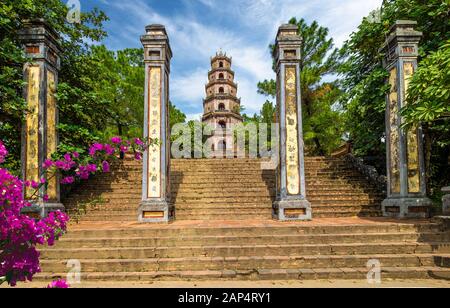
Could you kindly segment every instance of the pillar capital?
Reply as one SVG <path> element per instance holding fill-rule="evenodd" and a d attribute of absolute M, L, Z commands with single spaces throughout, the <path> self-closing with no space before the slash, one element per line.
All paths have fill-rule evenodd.
<path fill-rule="evenodd" d="M 419 43 L 424 33 L 414 30 L 417 23 L 416 21 L 406 20 L 397 20 L 390 29 L 388 36 L 380 50 L 384 54 L 383 65 L 386 68 L 392 67 L 399 58 L 417 58 L 419 54 L 418 53 Z"/>
<path fill-rule="evenodd" d="M 172 52 L 168 35 L 165 26 L 157 24 L 147 25 L 145 29 L 147 34 L 141 36 L 141 42 L 144 48 L 144 63 L 162 64 L 166 64 L 166 70 L 170 72 L 170 62 L 172 58 Z"/>
<path fill-rule="evenodd" d="M 49 25 L 44 19 L 35 19 L 31 20 L 23 20 L 23 27 L 19 32 L 19 40 L 22 42 L 26 55 L 34 61 L 44 61 L 55 70 L 60 70 L 60 54 L 62 50 L 60 43 L 60 37 L 56 31 L 52 28 Z"/>
<path fill-rule="evenodd" d="M 295 63 L 300 61 L 301 57 L 301 50 L 302 38 L 300 34 L 298 34 L 298 27 L 295 25 L 289 24 L 285 24 L 280 26 L 276 37 L 274 53 L 273 54 L 276 64 L 277 70 L 280 69 L 280 65 L 283 63 Z"/>

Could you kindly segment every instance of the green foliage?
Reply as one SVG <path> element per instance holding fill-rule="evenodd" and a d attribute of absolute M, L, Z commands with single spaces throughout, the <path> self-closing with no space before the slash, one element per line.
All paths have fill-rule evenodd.
<path fill-rule="evenodd" d="M 439 50 L 431 53 L 421 61 L 418 69 L 413 76 L 409 85 L 407 101 L 409 102 L 402 111 L 405 120 L 405 124 L 409 124 L 421 122 L 433 122 L 446 117 L 450 117 L 450 39 Z"/>
<path fill-rule="evenodd" d="M 97 46 L 95 42 L 100 42 L 106 35 L 101 24 L 108 19 L 104 13 L 95 9 L 90 12 L 83 12 L 81 16 L 81 24 L 71 24 L 66 21 L 67 9 L 64 3 L 58 0 L 5 0 L 0 3 L 0 134 L 10 150 L 6 166 L 17 174 L 20 169 L 20 134 L 26 108 L 26 104 L 22 97 L 22 90 L 25 85 L 22 70 L 25 59 L 17 33 L 22 28 L 24 19 L 43 18 L 60 34 L 63 51 L 61 55 L 61 68 L 57 93 L 60 123 L 58 127 L 60 140 L 57 156 L 69 152 L 77 151 L 83 156 L 85 148 L 97 141 L 108 141 L 114 134 L 129 138 L 143 135 L 144 94 L 145 76 L 142 49 L 128 49 L 117 51 L 110 51 L 104 45 Z M 171 105 L 170 122 L 185 122 L 185 115 Z"/>
<path fill-rule="evenodd" d="M 106 36 L 101 24 L 108 19 L 104 13 L 95 9 L 89 12 L 81 12 L 81 24 L 71 24 L 66 21 L 68 9 L 61 0 L 2 0 L 0 4 L 0 133 L 10 150 L 8 166 L 17 173 L 20 165 L 20 135 L 22 122 L 26 111 L 26 105 L 22 97 L 23 79 L 22 70 L 25 59 L 18 37 L 18 32 L 23 26 L 23 20 L 29 19 L 42 18 L 61 35 L 61 44 L 64 51 L 62 55 L 60 79 L 61 85 L 58 91 L 59 105 L 61 112 L 60 118 L 62 124 L 79 127 L 94 132 L 97 127 L 102 128 L 103 120 L 102 106 L 96 100 L 96 96 L 92 93 L 89 82 L 96 78 L 91 73 L 87 58 L 90 48 L 86 41 L 94 42 L 99 41 Z M 62 131 L 60 136 L 63 141 L 72 138 Z M 81 142 L 88 142 L 88 139 Z"/>
<path fill-rule="evenodd" d="M 270 96 L 273 98 L 275 98 L 276 94 L 276 81 L 274 80 L 264 80 L 263 82 L 259 82 L 257 85 L 258 89 L 258 93 L 261 94 L 265 95 Z"/>
<path fill-rule="evenodd" d="M 186 121 L 186 115 L 180 110 L 171 102 L 169 104 L 169 116 L 170 128 L 171 128 L 176 124 L 181 123 L 185 123 Z"/>
<path fill-rule="evenodd" d="M 340 145 L 343 133 L 342 116 L 336 103 L 340 95 L 340 91 L 335 83 L 323 82 L 323 78 L 328 75 L 335 73 L 339 65 L 338 56 L 339 58 L 338 50 L 333 47 L 333 39 L 328 38 L 328 29 L 319 25 L 316 21 L 308 24 L 302 19 L 298 20 L 294 18 L 289 21 L 290 23 L 298 26 L 298 31 L 302 35 L 303 41 L 301 47 L 301 54 L 302 56 L 300 64 L 301 74 L 301 87 L 303 115 L 304 137 L 306 148 L 308 153 L 314 155 L 322 155 L 329 154 Z M 274 98 L 276 95 L 276 82 L 273 80 L 266 80 L 258 84 L 258 92 Z M 273 52 L 274 46 L 269 46 Z"/>
<path fill-rule="evenodd" d="M 91 81 L 97 102 L 104 106 L 103 110 L 105 123 L 107 130 L 102 133 L 102 139 L 108 139 L 115 135 L 123 136 L 128 138 L 134 136 L 142 136 L 144 105 L 144 93 L 145 77 L 143 55 L 143 49 L 127 49 L 114 52 L 109 50 L 104 46 L 93 46 L 89 56 L 90 65 L 95 72 L 96 79 Z"/>
<path fill-rule="evenodd" d="M 385 134 L 385 96 L 390 87 L 386 85 L 387 73 L 382 66 L 381 60 L 383 55 L 378 52 L 395 20 L 411 19 L 418 22 L 417 30 L 422 31 L 423 35 L 420 45 L 419 69 L 411 80 L 408 96 L 408 106 L 402 110 L 405 120 L 405 125 L 424 121 L 423 126 L 425 138 L 425 150 L 428 184 L 428 191 L 432 194 L 449 181 L 449 147 L 450 141 L 448 113 L 449 97 L 449 53 L 448 41 L 450 37 L 450 2 L 439 0 L 386 0 L 383 5 L 379 22 L 374 22 L 366 17 L 340 51 L 341 57 L 345 61 L 339 70 L 343 77 L 341 84 L 345 92 L 341 100 L 346 112 L 346 127 L 353 142 L 355 153 L 359 155 L 375 155 L 381 157 L 385 155 L 385 145 L 382 140 Z"/>
<path fill-rule="evenodd" d="M 237 134 L 240 133 L 240 129 L 245 128 L 246 125 L 250 124 L 254 124 L 257 129 L 257 132 L 260 132 L 262 128 L 260 124 L 267 124 L 267 140 L 265 140 L 266 145 L 268 150 L 271 150 L 272 146 L 271 142 L 272 138 L 272 124 L 275 123 L 276 112 L 276 108 L 272 102 L 266 101 L 263 105 L 261 110 L 259 114 L 255 114 L 251 117 L 245 114 L 242 115 L 244 120 L 243 127 L 239 127 L 235 132 L 235 138 L 237 138 Z M 246 132 L 245 138 L 245 142 L 246 150 L 248 153 L 250 142 L 250 138 L 255 137 L 256 136 L 250 136 L 249 132 Z M 258 142 L 262 142 L 262 140 L 258 140 Z"/>

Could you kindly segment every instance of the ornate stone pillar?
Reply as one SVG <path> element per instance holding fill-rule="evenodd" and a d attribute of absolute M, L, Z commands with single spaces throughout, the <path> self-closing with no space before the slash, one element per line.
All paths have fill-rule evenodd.
<path fill-rule="evenodd" d="M 144 139 L 150 138 L 159 140 L 159 145 L 151 147 L 145 153 L 144 158 L 143 179 L 142 202 L 138 211 L 138 216 L 139 222 L 148 222 L 152 223 L 169 222 L 174 219 L 175 215 L 174 205 L 170 201 L 170 136 L 169 119 L 168 115 L 169 111 L 169 86 L 170 62 L 172 54 L 167 33 L 164 26 L 160 25 L 151 25 L 146 27 L 146 34 L 141 37 L 141 41 L 144 47 L 144 54 L 146 81 L 145 88 Z"/>
<path fill-rule="evenodd" d="M 24 89 L 24 96 L 28 109 L 22 131 L 22 177 L 26 180 L 39 182 L 44 176 L 43 162 L 57 150 L 58 140 L 57 128 L 58 118 L 58 112 L 55 94 L 58 82 L 58 72 L 60 68 L 60 59 L 59 55 L 61 51 L 58 35 L 43 19 L 28 21 L 24 21 L 24 28 L 18 33 L 26 54 L 31 60 L 24 65 L 24 77 L 27 84 Z M 38 214 L 42 217 L 55 210 L 65 210 L 60 201 L 60 187 L 58 177 L 47 178 L 47 184 L 40 189 L 38 201 L 33 201 L 33 206 L 25 209 L 26 212 Z M 33 189 L 25 189 L 25 198 L 31 198 Z M 48 196 L 48 201 L 43 200 L 44 195 Z"/>
<path fill-rule="evenodd" d="M 277 35 L 274 56 L 276 62 L 277 84 L 278 122 L 280 130 L 279 162 L 277 170 L 277 199 L 273 205 L 273 217 L 281 221 L 294 220 L 312 220 L 311 204 L 306 200 L 305 183 L 304 160 L 304 149 L 302 125 L 302 113 L 300 85 L 300 70 L 301 48 L 302 39 L 298 34 L 297 26 L 288 24 L 280 27 Z"/>
<path fill-rule="evenodd" d="M 414 26 L 418 23 L 413 21 L 399 20 L 394 24 L 386 41 L 381 50 L 385 55 L 383 66 L 389 71 L 389 83 L 391 87 L 390 91 L 386 98 L 386 134 L 387 156 L 387 174 L 388 178 L 387 197 L 382 204 L 383 216 L 400 218 L 411 217 L 428 217 L 431 202 L 426 196 L 426 186 L 422 131 L 419 125 L 406 130 L 401 127 L 403 121 L 400 111 L 407 104 L 406 97 L 409 81 L 417 67 L 418 48 L 422 33 L 414 30 Z"/>

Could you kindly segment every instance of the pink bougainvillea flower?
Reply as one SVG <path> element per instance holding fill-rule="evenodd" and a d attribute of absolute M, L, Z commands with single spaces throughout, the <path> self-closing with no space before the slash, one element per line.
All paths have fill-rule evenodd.
<path fill-rule="evenodd" d="M 73 158 L 78 159 L 80 155 L 78 152 L 73 152 L 72 154 Z"/>
<path fill-rule="evenodd" d="M 45 178 L 41 178 L 40 181 L 41 184 L 45 184 L 47 182 Z"/>
<path fill-rule="evenodd" d="M 8 154 L 8 152 L 6 148 L 2 142 L 1 140 L 0 142 L 0 164 L 4 162 L 5 160 L 5 158 Z"/>
<path fill-rule="evenodd" d="M 72 157 L 71 154 L 67 153 L 64 155 L 65 162 L 66 161 L 67 162 L 71 162 L 72 161 Z"/>
<path fill-rule="evenodd" d="M 122 153 L 126 153 L 128 151 L 128 147 L 124 146 L 120 146 L 120 150 Z"/>
<path fill-rule="evenodd" d="M 46 159 L 43 164 L 43 168 L 46 169 L 48 169 L 52 167 L 54 163 L 53 162 L 52 160 L 48 159 Z"/>
<path fill-rule="evenodd" d="M 134 141 L 134 143 L 140 146 L 143 146 L 144 144 L 142 140 L 139 139 L 141 138 L 135 138 Z"/>
<path fill-rule="evenodd" d="M 122 139 L 120 137 L 116 136 L 116 137 L 111 138 L 111 142 L 114 144 L 118 144 L 122 143 Z"/>
<path fill-rule="evenodd" d="M 136 152 L 135 155 L 135 159 L 139 161 L 140 160 L 142 159 L 142 154 L 138 152 Z"/>
<path fill-rule="evenodd" d="M 97 170 L 97 166 L 94 164 L 89 164 L 87 167 L 88 172 L 93 173 L 95 173 Z"/>
<path fill-rule="evenodd" d="M 54 289 L 68 289 L 70 287 L 68 283 L 64 280 L 62 279 L 58 279 L 58 280 L 51 282 L 47 287 L 47 288 Z"/>
<path fill-rule="evenodd" d="M 43 197 L 43 201 L 46 202 L 50 201 L 49 200 L 49 196 L 48 195 L 44 195 Z"/>
<path fill-rule="evenodd" d="M 69 184 L 73 184 L 75 182 L 75 178 L 72 176 L 66 176 L 68 177 L 64 177 L 61 181 L 61 184 L 67 185 Z"/>
<path fill-rule="evenodd" d="M 104 146 L 104 150 L 106 153 L 106 154 L 110 155 L 110 156 L 114 154 L 115 150 L 110 144 L 105 144 Z"/>
<path fill-rule="evenodd" d="M 39 183 L 38 183 L 35 181 L 31 181 L 31 186 L 34 190 L 35 189 L 39 188 Z"/>
<path fill-rule="evenodd" d="M 95 157 L 96 152 L 104 150 L 103 149 L 103 144 L 98 143 L 94 143 L 90 148 L 89 151 L 89 155 L 93 157 L 94 155 Z"/>
<path fill-rule="evenodd" d="M 110 165 L 107 161 L 103 161 L 102 164 L 102 166 L 103 172 L 107 173 L 110 172 Z"/>
<path fill-rule="evenodd" d="M 21 213 L 22 208 L 31 205 L 23 199 L 23 188 L 25 183 L 28 188 L 32 183 L 29 181 L 24 182 L 10 174 L 8 170 L 0 168 L 0 250 L 1 254 L 0 269 L 0 277 L 6 277 L 8 285 L 15 286 L 17 282 L 31 280 L 36 273 L 40 272 L 39 257 L 39 253 L 36 248 L 37 245 L 52 245 L 66 230 L 68 218 L 65 214 L 60 212 L 50 213 L 47 218 L 37 220 Z M 33 187 L 39 186 L 37 182 L 33 182 Z M 44 201 L 47 198 L 43 196 Z"/>

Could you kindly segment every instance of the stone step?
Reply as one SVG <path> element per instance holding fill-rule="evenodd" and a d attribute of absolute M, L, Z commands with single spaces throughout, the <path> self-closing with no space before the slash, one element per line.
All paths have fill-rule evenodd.
<path fill-rule="evenodd" d="M 379 217 L 383 216 L 381 210 L 362 210 L 360 211 L 345 211 L 327 212 L 319 211 L 314 213 L 313 216 L 314 219 L 321 218 L 342 218 L 359 217 L 372 218 Z"/>
<path fill-rule="evenodd" d="M 250 189 L 276 189 L 273 185 L 269 186 L 264 182 L 252 183 L 240 182 L 241 183 L 231 182 L 218 186 L 212 183 L 204 183 L 200 188 L 197 184 L 185 183 L 181 185 L 171 185 L 173 191 L 184 189 L 189 189 L 193 191 L 200 191 L 211 190 L 222 191 L 225 189 L 229 190 Z M 328 184 L 318 183 L 312 184 L 307 182 L 306 188 L 312 191 L 331 192 L 337 192 L 341 191 L 348 192 L 360 191 L 369 192 L 379 192 L 376 188 L 370 185 L 358 184 L 350 185 L 352 184 L 336 184 L 331 182 Z M 81 191 L 125 191 L 134 192 L 141 191 L 141 183 L 139 182 L 138 184 L 129 182 L 121 184 L 102 183 L 94 185 L 89 182 L 84 182 Z M 79 193 L 76 189 L 75 192 Z"/>
<path fill-rule="evenodd" d="M 331 205 L 316 205 L 312 205 L 313 210 L 313 214 L 321 212 L 323 213 L 328 212 L 342 212 L 346 211 L 353 212 L 359 212 L 363 210 L 368 211 L 380 211 L 382 206 L 378 205 L 341 205 L 339 206 L 335 205 L 329 206 Z"/>
<path fill-rule="evenodd" d="M 207 211 L 179 211 L 176 215 L 176 220 L 194 221 L 215 220 L 237 220 L 264 219 L 270 219 L 272 215 L 271 210 L 254 212 L 255 211 L 237 211 L 233 212 L 219 211 L 213 211 L 209 210 Z M 101 214 L 97 213 L 89 213 L 79 218 L 79 220 L 85 222 L 97 222 L 101 221 L 116 222 L 137 222 L 137 212 L 134 211 L 126 214 L 119 213 L 121 214 L 105 213 Z"/>
<path fill-rule="evenodd" d="M 234 213 L 211 213 L 210 210 L 203 210 L 205 211 L 188 212 L 182 211 L 178 211 L 175 218 L 179 221 L 203 221 L 207 220 L 211 221 L 227 219 L 228 220 L 238 220 L 263 219 L 268 219 L 272 216 L 270 213 L 264 214 L 258 213 L 260 212 L 250 214 L 249 212 L 244 213 L 240 212 Z M 381 217 L 381 210 L 369 210 L 363 209 L 358 211 L 346 210 L 332 212 L 330 211 L 317 211 L 312 214 L 313 219 L 322 218 L 339 218 L 362 217 Z M 112 218 L 107 218 L 116 221 L 133 221 L 133 219 L 129 218 L 120 219 Z M 94 221 L 98 221 L 97 219 Z"/>
<path fill-rule="evenodd" d="M 267 185 L 275 185 L 275 178 L 265 179 L 260 178 L 256 177 L 250 177 L 246 178 L 238 177 L 230 178 L 226 177 L 218 178 L 200 178 L 196 177 L 190 178 L 185 177 L 179 178 L 171 179 L 172 186 L 176 185 L 185 184 L 206 184 L 225 185 L 228 183 L 237 183 L 235 184 L 244 183 L 249 185 L 252 184 L 259 184 L 263 183 Z M 128 184 L 133 183 L 133 186 L 142 186 L 141 181 L 131 181 L 128 179 L 115 179 L 107 178 L 103 179 L 96 178 L 89 180 L 89 184 L 95 186 L 98 184 L 103 184 L 107 183 L 108 185 L 115 184 Z"/>
<path fill-rule="evenodd" d="M 140 199 L 138 200 L 124 200 L 113 202 L 87 203 L 65 203 L 66 207 L 69 211 L 87 210 L 88 211 L 107 211 L 105 212 L 114 211 L 133 210 L 137 209 L 141 201 Z M 273 202 L 271 201 L 270 201 L 256 203 L 252 202 L 243 203 L 245 202 L 231 202 L 225 203 L 215 202 L 211 203 L 199 202 L 177 202 L 175 205 L 176 209 L 197 208 L 209 209 L 212 208 L 246 208 L 253 209 L 265 207 L 271 209 Z M 330 209 L 332 212 L 332 208 L 336 209 L 350 210 L 353 208 L 358 210 L 364 208 L 368 208 L 379 209 L 381 202 L 375 203 L 370 203 L 362 201 L 360 202 L 337 201 L 323 202 L 315 201 L 311 203 L 313 209 L 317 210 L 320 209 Z"/>
<path fill-rule="evenodd" d="M 312 205 L 313 206 L 380 206 L 382 200 L 380 199 L 366 200 L 334 200 L 312 199 L 308 198 Z"/>
<path fill-rule="evenodd" d="M 272 203 L 267 202 L 266 204 L 259 203 L 255 204 L 250 203 L 240 204 L 228 204 L 218 203 L 202 204 L 194 203 L 176 204 L 176 211 L 183 210 L 203 210 L 207 211 L 211 209 L 215 209 L 217 210 L 224 209 L 243 210 L 241 209 L 254 210 L 270 209 L 272 207 Z M 109 214 L 115 212 L 120 212 L 124 211 L 127 213 L 136 211 L 138 207 L 138 204 L 132 203 L 126 204 L 100 204 L 78 208 L 76 205 L 66 205 L 69 214 L 101 213 Z M 343 204 L 329 204 L 325 205 L 312 203 L 313 214 L 319 213 L 346 212 L 358 213 L 362 211 L 380 211 L 381 207 L 379 204 L 375 205 L 365 205 Z"/>
<path fill-rule="evenodd" d="M 248 179 L 253 177 L 266 178 L 270 179 L 275 177 L 275 173 L 262 172 L 259 170 L 245 170 L 241 169 L 231 170 L 223 167 L 219 170 L 214 172 L 171 172 L 171 179 L 188 178 L 196 178 L 200 179 L 205 178 L 246 178 Z M 347 178 L 364 179 L 364 176 L 359 173 L 360 172 L 350 170 L 350 171 L 339 170 L 337 171 L 311 172 L 305 171 L 305 178 L 327 178 L 331 179 L 340 178 Z M 96 176 L 95 179 L 102 179 L 114 177 L 118 178 L 137 179 L 142 177 L 142 172 L 122 170 Z"/>
<path fill-rule="evenodd" d="M 174 271 L 138 272 L 101 272 L 81 273 L 81 277 L 82 281 L 116 281 L 139 282 L 168 281 L 190 281 L 233 280 L 299 280 L 338 279 L 367 280 L 367 267 L 360 268 L 327 268 L 305 269 L 257 269 L 242 271 L 234 270 L 212 271 Z M 450 269 L 437 267 L 382 267 L 382 279 L 434 279 L 438 278 L 445 279 L 450 279 Z M 59 273 L 39 273 L 32 278 L 36 281 L 51 281 L 60 278 L 65 278 L 67 274 L 66 270 Z"/>
<path fill-rule="evenodd" d="M 447 240 L 450 240 L 450 233 L 447 234 L 438 232 L 438 225 L 432 224 L 423 224 L 381 225 L 374 223 L 367 225 L 340 225 L 318 226 L 296 226 L 288 224 L 279 224 L 270 220 L 264 223 L 267 227 L 262 226 L 254 227 L 187 227 L 167 225 L 142 228 L 138 225 L 133 228 L 120 228 L 107 230 L 89 229 L 78 229 L 72 230 L 65 235 L 58 243 L 64 242 L 65 240 L 78 238 L 82 239 L 95 238 L 102 238 L 106 239 L 110 237 L 116 239 L 123 237 L 132 238 L 162 238 L 174 243 L 178 238 L 184 240 L 188 237 L 194 237 L 194 241 L 209 240 L 217 240 L 220 242 L 224 240 L 230 240 L 235 241 L 235 237 L 244 237 L 244 239 L 267 240 L 281 238 L 288 240 L 307 241 L 310 243 L 319 243 L 324 240 L 333 238 L 337 241 L 342 240 L 346 242 L 353 241 L 368 242 L 370 239 L 380 241 L 398 236 L 399 242 L 403 235 L 408 237 L 400 241 L 411 240 L 411 235 L 413 240 L 421 239 L 421 241 L 432 241 L 433 236 L 438 235 Z M 220 222 L 214 225 L 220 225 Z"/>
<path fill-rule="evenodd" d="M 62 249 L 46 249 L 40 250 L 41 256 L 41 260 L 90 259 L 136 259 L 159 258 L 202 257 L 227 257 L 250 256 L 286 256 L 298 254 L 305 255 L 355 255 L 380 254 L 450 253 L 450 246 L 439 243 L 413 243 L 362 243 L 340 244 L 322 244 L 258 245 L 252 245 L 232 246 L 228 245 L 214 246 L 191 246 L 169 247 L 146 247 L 106 248 L 84 248 Z"/>
<path fill-rule="evenodd" d="M 188 187 L 180 187 L 177 189 L 172 189 L 172 195 L 175 195 L 179 197 L 194 197 L 210 195 L 211 196 L 248 196 L 252 195 L 259 196 L 276 196 L 275 188 L 259 187 L 261 188 L 251 187 L 223 188 L 214 187 L 208 188 L 202 187 L 197 189 Z M 344 196 L 348 197 L 357 196 L 368 196 L 384 199 L 384 194 L 379 193 L 377 190 L 350 189 L 343 190 L 333 189 L 327 190 L 323 189 L 319 190 L 318 189 L 308 188 L 306 191 L 308 198 L 314 197 L 333 196 Z M 142 191 L 139 187 L 134 189 L 102 189 L 87 189 L 72 193 L 78 197 L 92 197 L 121 195 L 125 198 L 131 197 L 140 196 Z"/>
<path fill-rule="evenodd" d="M 402 242 L 411 244 L 416 244 L 417 241 L 421 241 L 424 237 L 427 239 L 426 243 L 436 243 L 443 240 L 439 234 L 433 233 L 429 233 L 422 235 L 411 233 L 406 233 L 400 234 L 390 233 L 382 234 L 376 233 L 360 234 L 355 234 L 317 235 L 312 236 L 302 235 L 285 235 L 280 243 L 280 237 L 272 235 L 250 236 L 241 235 L 237 236 L 186 236 L 174 238 L 172 237 L 116 237 L 64 238 L 59 240 L 56 246 L 48 249 L 59 249 L 106 248 L 127 248 L 150 247 L 172 247 L 199 246 L 203 247 L 208 246 L 240 246 L 271 245 L 305 245 L 321 245 L 330 244 L 337 245 L 361 243 L 364 244 L 377 244 L 398 243 Z M 440 243 L 448 247 L 448 241 Z"/>
<path fill-rule="evenodd" d="M 246 202 L 253 202 L 253 200 L 264 201 L 273 200 L 275 196 L 274 192 L 268 193 L 270 192 L 229 192 L 217 193 L 209 192 L 199 193 L 201 192 L 193 193 L 186 191 L 172 192 L 172 200 L 179 202 L 185 201 L 188 202 L 195 202 L 202 201 L 211 203 L 218 202 L 232 202 L 236 201 L 245 203 Z M 334 193 L 330 194 L 307 192 L 306 196 L 310 202 L 321 201 L 325 202 L 342 201 L 366 201 L 381 202 L 385 197 L 381 194 L 349 193 L 342 194 Z M 66 202 L 85 200 L 97 200 L 104 202 L 116 200 L 138 200 L 142 198 L 141 193 L 103 193 L 93 193 L 85 192 L 82 194 L 77 194 L 65 199 Z"/>
<path fill-rule="evenodd" d="M 81 216 L 76 220 L 83 222 L 105 222 L 103 221 L 110 222 L 124 223 L 127 222 L 136 222 L 138 219 L 137 211 L 134 215 L 124 214 L 108 214 L 108 213 L 101 215 L 96 215 L 90 214 Z"/>
<path fill-rule="evenodd" d="M 164 258 L 124 259 L 86 259 L 81 263 L 83 272 L 138 272 L 161 271 L 200 270 L 223 270 L 230 269 L 239 270 L 266 269 L 276 269 L 280 267 L 284 269 L 314 268 L 360 268 L 366 266 L 368 261 L 375 259 L 380 261 L 382 267 L 435 267 L 435 255 L 431 254 L 397 254 L 393 255 L 373 254 L 368 255 L 301 255 L 279 256 L 256 256 L 246 257 L 242 256 L 226 258 L 222 257 L 198 257 Z M 41 267 L 43 272 L 63 272 L 67 269 L 66 265 L 67 261 L 51 260 L 41 260 Z M 445 258 L 449 255 L 441 255 Z"/>
<path fill-rule="evenodd" d="M 234 173 L 242 171 L 250 173 L 256 172 L 270 174 L 275 174 L 275 169 L 267 169 L 263 166 L 259 165 L 241 165 L 236 164 L 228 166 L 221 165 L 213 166 L 206 166 L 202 165 L 185 167 L 177 167 L 171 166 L 171 171 L 174 175 L 183 174 L 199 174 L 208 173 L 218 174 L 222 173 L 225 168 L 229 173 Z M 305 172 L 321 172 L 325 173 L 338 172 L 355 172 L 356 170 L 352 167 L 348 165 L 344 165 L 328 166 L 325 165 L 321 166 L 305 166 Z M 142 172 L 142 167 L 131 168 L 131 167 L 124 168 L 112 169 L 113 172 L 127 171 L 130 172 Z"/>
<path fill-rule="evenodd" d="M 241 189 L 239 190 L 211 191 L 206 190 L 193 192 L 187 188 L 182 190 L 172 191 L 172 195 L 178 198 L 192 198 L 196 199 L 204 197 L 215 197 L 219 198 L 222 197 L 226 198 L 255 197 L 268 197 L 275 196 L 275 191 L 271 192 L 267 190 L 262 189 L 258 190 L 255 189 L 251 190 Z M 129 198 L 135 198 L 141 196 L 141 191 L 136 190 L 135 192 L 99 192 L 85 191 L 77 195 L 77 197 L 100 197 L 113 199 L 122 198 L 124 199 Z M 360 195 L 354 195 L 359 197 Z"/>

